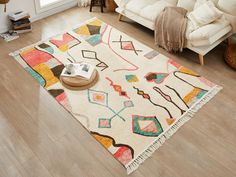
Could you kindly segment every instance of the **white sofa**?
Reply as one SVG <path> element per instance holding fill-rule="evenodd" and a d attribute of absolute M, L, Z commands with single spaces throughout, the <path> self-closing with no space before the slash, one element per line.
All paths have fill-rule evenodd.
<path fill-rule="evenodd" d="M 199 54 L 199 59 L 202 66 L 204 63 L 204 55 L 205 55 L 223 41 L 230 37 L 234 33 L 236 33 L 236 0 L 211 0 L 215 5 L 218 9 L 224 13 L 222 17 L 216 21 L 210 24 L 204 26 L 196 30 L 194 30 L 189 20 L 186 34 L 187 44 L 187 48 Z M 119 20 L 121 20 L 122 16 L 125 16 L 151 29 L 151 30 L 155 30 L 155 21 L 159 14 L 163 11 L 165 7 L 170 6 L 177 6 L 182 7 L 186 9 L 190 12 L 194 9 L 195 3 L 200 0 L 115 0 L 118 6 L 116 10 L 119 14 Z"/>

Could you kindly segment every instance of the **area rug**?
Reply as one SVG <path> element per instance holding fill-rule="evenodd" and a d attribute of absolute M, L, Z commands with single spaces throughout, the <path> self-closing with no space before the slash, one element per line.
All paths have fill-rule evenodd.
<path fill-rule="evenodd" d="M 68 111 L 89 131 L 91 135 L 105 147 L 127 170 L 128 174 L 132 172 L 170 137 L 206 103 L 217 94 L 221 87 L 213 83 L 191 70 L 177 63 L 173 60 L 163 55 L 139 42 L 109 25 L 96 18 L 93 18 L 80 25 L 72 30 L 12 53 L 14 57 L 30 75 L 36 79 L 39 83 L 44 88 Z M 80 62 L 83 61 L 93 64 L 99 72 L 99 82 L 90 89 L 82 91 L 72 91 L 64 88 L 60 82 L 59 77 L 64 65 L 68 63 Z"/>

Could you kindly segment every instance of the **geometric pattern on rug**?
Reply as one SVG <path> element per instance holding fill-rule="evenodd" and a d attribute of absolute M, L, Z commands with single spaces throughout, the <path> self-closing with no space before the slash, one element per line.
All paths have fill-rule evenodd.
<path fill-rule="evenodd" d="M 112 86 L 114 90 L 115 91 L 119 93 L 119 95 L 127 98 L 130 99 L 130 97 L 128 96 L 126 91 L 122 90 L 122 87 L 120 85 L 114 84 L 114 82 L 108 77 L 106 77 L 106 81 L 107 79 L 110 83 L 110 86 Z"/>
<path fill-rule="evenodd" d="M 154 50 L 150 52 L 148 52 L 148 53 L 144 55 L 144 57 L 151 60 L 152 59 L 159 55 L 160 54 L 156 51 Z"/>
<path fill-rule="evenodd" d="M 160 84 L 160 83 L 164 82 L 164 80 L 170 75 L 167 73 L 148 73 L 145 77 L 148 82 L 155 82 L 156 84 Z"/>
<path fill-rule="evenodd" d="M 130 41 L 122 40 L 123 36 L 121 34 L 119 40 L 120 41 L 111 41 L 114 43 L 120 43 L 120 48 L 123 50 L 133 51 L 137 56 L 138 54 L 138 52 L 142 52 L 142 50 L 139 50 L 135 49 L 135 47 L 132 41 Z"/>
<path fill-rule="evenodd" d="M 134 133 L 145 136 L 149 136 L 154 137 L 160 135 L 163 131 L 161 125 L 156 117 L 157 116 L 148 116 L 150 117 L 145 116 L 133 115 L 133 120 L 132 125 L 133 129 L 132 127 Z"/>
<path fill-rule="evenodd" d="M 77 39 L 68 33 L 63 33 L 65 34 L 59 35 L 56 37 L 58 38 L 54 38 L 49 41 L 56 46 L 60 51 L 65 52 L 74 47 L 80 44 L 81 42 Z"/>
<path fill-rule="evenodd" d="M 85 127 L 86 127 L 93 137 L 98 141 L 126 168 L 129 174 L 133 171 L 148 157 L 157 149 L 181 126 L 188 120 L 222 88 L 191 70 L 166 57 L 109 25 L 96 18 L 85 22 L 74 29 L 33 45 L 12 53 L 14 57 L 20 64 L 38 83 Z M 61 83 L 59 77 L 66 64 L 71 63 L 80 62 L 85 61 L 97 67 L 99 75 L 99 80 L 96 85 L 89 89 L 80 91 L 72 91 L 64 87 Z"/>
<path fill-rule="evenodd" d="M 126 121 L 125 118 L 120 115 L 125 109 L 130 108 L 134 106 L 133 102 L 129 100 L 123 102 L 123 107 L 118 110 L 120 111 L 115 111 L 114 109 L 109 106 L 109 94 L 105 92 L 101 91 L 99 91 L 88 89 L 88 99 L 90 103 L 99 105 L 105 107 L 112 113 L 111 117 L 107 118 L 108 117 L 98 118 L 98 128 L 111 128 L 112 126 L 111 124 L 113 119 L 118 118 L 119 118 L 124 121 Z"/>
<path fill-rule="evenodd" d="M 101 71 L 102 71 L 108 68 L 108 65 L 99 59 L 98 60 L 97 53 L 95 51 L 83 50 L 81 51 L 82 53 L 83 58 L 88 59 L 96 60 L 100 63 L 96 64 L 97 67 L 102 68 Z"/>
<path fill-rule="evenodd" d="M 63 88 L 59 89 L 50 89 L 51 86 L 60 83 L 59 78 L 59 77 L 61 73 L 64 68 L 64 65 L 52 55 L 52 52 L 47 52 L 40 50 L 36 48 L 28 48 L 30 49 L 24 51 L 19 54 L 19 57 L 24 61 L 26 65 L 25 70 L 30 74 L 38 81 L 40 85 L 47 89 L 52 96 L 62 105 L 69 111 L 71 110 L 71 106 L 67 97 L 66 93 L 65 93 Z M 50 48 L 51 47 L 46 44 L 42 43 L 38 47 Z M 51 49 L 50 49 L 49 51 L 55 51 Z"/>
<path fill-rule="evenodd" d="M 144 99 L 148 100 L 151 104 L 162 109 L 163 109 L 167 112 L 168 118 L 168 119 L 172 119 L 173 117 L 173 116 L 170 111 L 166 106 L 159 104 L 153 101 L 150 95 L 146 93 L 142 90 L 138 89 L 140 88 L 132 87 L 137 91 L 137 95 L 139 95 L 143 97 L 143 99 Z"/>
<path fill-rule="evenodd" d="M 95 46 L 101 43 L 101 41 L 103 30 L 102 25 L 103 23 L 99 20 L 94 20 L 94 21 L 87 24 L 83 25 L 78 28 L 74 30 L 75 33 L 83 37 L 90 45 Z"/>
<path fill-rule="evenodd" d="M 135 82 L 139 82 L 139 80 L 137 76 L 132 74 L 128 74 L 130 75 L 126 75 L 125 77 L 127 81 L 127 82 L 131 83 Z"/>
<path fill-rule="evenodd" d="M 107 149 L 110 150 L 110 151 L 116 159 L 120 161 L 123 165 L 125 165 L 131 161 L 133 159 L 134 155 L 134 150 L 130 146 L 123 144 L 116 144 L 115 140 L 112 137 L 105 135 L 100 134 L 96 132 L 91 132 L 92 136 L 99 142 Z"/>

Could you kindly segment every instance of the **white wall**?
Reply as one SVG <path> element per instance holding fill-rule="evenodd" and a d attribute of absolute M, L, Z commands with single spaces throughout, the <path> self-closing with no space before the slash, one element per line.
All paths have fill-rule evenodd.
<path fill-rule="evenodd" d="M 36 15 L 35 5 L 34 0 L 10 0 L 10 1 L 7 5 L 7 12 L 5 13 L 3 9 L 4 9 L 4 5 L 0 5 L 0 32 L 3 32 L 8 30 L 9 25 L 9 21 L 7 15 L 9 13 L 14 12 L 18 10 L 24 10 L 30 13 L 31 17 L 33 17 L 33 19 Z"/>

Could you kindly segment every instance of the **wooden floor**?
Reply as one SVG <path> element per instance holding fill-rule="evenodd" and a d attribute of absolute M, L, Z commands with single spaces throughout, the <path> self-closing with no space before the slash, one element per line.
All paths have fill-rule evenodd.
<path fill-rule="evenodd" d="M 0 41 L 0 156 L 0 177 L 7 177 L 17 176 L 26 177 L 118 177 L 127 176 L 125 170 L 99 143 L 95 141 L 83 127 L 50 96 L 47 92 L 7 54 L 11 52 L 52 36 L 65 30 L 69 30 L 83 21 L 92 17 L 96 16 L 124 32 L 182 64 L 198 72 L 212 81 L 224 87 L 223 91 L 218 94 L 215 98 L 206 105 L 186 124 L 142 165 L 129 177 L 236 177 L 236 73 L 225 64 L 223 60 L 224 45 L 219 46 L 206 56 L 206 65 L 202 68 L 198 63 L 198 55 L 186 49 L 182 54 L 174 55 L 169 54 L 154 45 L 153 32 L 135 23 L 117 21 L 118 15 L 111 13 L 102 14 L 98 12 L 88 13 L 88 9 L 81 9 L 77 7 L 64 12 L 33 23 L 33 32 L 21 36 L 18 40 L 8 43 Z"/>

